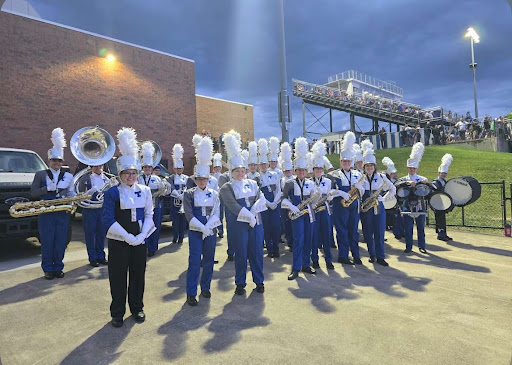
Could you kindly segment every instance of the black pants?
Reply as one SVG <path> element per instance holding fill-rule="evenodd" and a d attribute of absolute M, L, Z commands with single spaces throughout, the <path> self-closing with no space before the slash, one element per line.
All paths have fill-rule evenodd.
<path fill-rule="evenodd" d="M 446 236 L 446 213 L 442 212 L 437 212 L 436 210 L 435 214 L 436 228 L 436 233 L 438 233 L 438 236 Z"/>
<path fill-rule="evenodd" d="M 128 293 L 128 302 L 131 313 L 133 314 L 137 313 L 143 309 L 143 297 L 145 281 L 145 275 L 147 248 L 145 244 L 135 246 L 131 246 L 124 242 L 109 239 L 108 244 L 109 248 L 108 263 L 108 267 L 110 286 L 112 301 L 110 308 L 112 317 L 123 317 L 126 311 L 127 277 L 129 274 Z"/>

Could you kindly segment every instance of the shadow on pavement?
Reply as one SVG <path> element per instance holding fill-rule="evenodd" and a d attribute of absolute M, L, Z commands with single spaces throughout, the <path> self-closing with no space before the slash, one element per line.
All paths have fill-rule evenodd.
<path fill-rule="evenodd" d="M 450 241 L 446 243 L 447 245 L 463 249 L 480 251 L 481 252 L 498 255 L 501 256 L 505 256 L 512 257 L 512 251 L 499 248 L 484 246 L 476 246 L 472 244 L 469 244 L 457 241 Z"/>

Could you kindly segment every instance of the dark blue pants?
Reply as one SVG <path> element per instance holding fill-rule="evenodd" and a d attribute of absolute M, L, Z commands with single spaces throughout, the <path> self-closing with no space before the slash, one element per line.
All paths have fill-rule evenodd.
<path fill-rule="evenodd" d="M 66 247 L 69 224 L 69 212 L 56 212 L 52 213 L 39 214 L 38 218 L 38 225 L 40 237 L 42 261 L 42 268 L 44 272 L 62 271 L 64 267 L 63 260 Z"/>
<path fill-rule="evenodd" d="M 371 257 L 376 257 L 379 259 L 385 259 L 384 246 L 384 238 L 386 226 L 386 217 L 385 210 L 382 203 L 379 203 L 380 209 L 379 215 L 374 213 L 374 209 L 370 209 L 369 211 L 360 213 L 361 220 L 363 231 L 363 235 L 367 244 L 369 255 Z"/>
<path fill-rule="evenodd" d="M 285 235 L 286 243 L 289 247 L 293 247 L 293 235 L 292 230 L 291 221 L 288 217 L 288 214 L 289 210 L 287 209 L 281 209 L 281 218 L 283 229 Z"/>
<path fill-rule="evenodd" d="M 269 208 L 268 210 L 261 212 L 262 222 L 263 220 L 264 238 L 268 254 L 279 254 L 280 232 L 280 214 L 279 208 L 272 210 Z"/>
<path fill-rule="evenodd" d="M 354 201 L 348 208 L 341 207 L 340 198 L 333 199 L 333 222 L 336 229 L 337 236 L 336 238 L 338 246 L 338 258 L 348 258 L 349 248 L 352 253 L 353 258 L 360 258 L 358 240 L 359 242 L 359 235 L 358 226 L 359 222 L 358 201 Z"/>
<path fill-rule="evenodd" d="M 425 235 L 425 215 L 421 215 L 416 218 L 412 218 L 408 215 L 403 215 L 405 235 L 406 247 L 408 249 L 412 249 L 413 245 L 413 231 L 414 221 L 416 221 L 418 241 L 418 247 L 424 249 L 426 248 Z"/>
<path fill-rule="evenodd" d="M 202 262 L 202 272 L 200 284 L 202 290 L 210 290 L 210 286 L 213 274 L 214 259 L 216 242 L 216 236 L 214 235 L 209 236 L 203 240 L 202 236 L 202 232 L 198 232 L 193 230 L 189 230 L 188 238 L 189 244 L 189 264 L 187 272 L 187 296 L 197 296 L 197 288 L 201 267 L 201 260 Z"/>
<path fill-rule="evenodd" d="M 309 215 L 303 215 L 303 216 L 291 221 L 293 236 L 293 260 L 292 271 L 300 271 L 302 267 L 310 268 L 310 260 L 312 241 L 313 229 L 313 225 L 310 221 Z"/>
<path fill-rule="evenodd" d="M 257 224 L 253 229 L 246 223 L 236 221 L 229 224 L 230 225 L 231 234 L 236 237 L 235 248 L 235 285 L 246 285 L 247 260 L 249 260 L 254 284 L 260 284 L 264 282 L 263 267 L 263 225 Z"/>
<path fill-rule="evenodd" d="M 236 238 L 236 237 L 232 231 L 231 226 L 235 224 L 236 222 L 237 217 L 232 213 L 228 210 L 225 210 L 226 223 L 227 237 L 227 245 L 228 243 L 227 253 L 228 255 L 233 256 L 235 255 L 235 246 L 234 242 Z"/>
<path fill-rule="evenodd" d="M 219 219 L 221 223 L 221 225 L 217 227 L 216 227 L 218 231 L 219 234 L 223 235 L 224 231 L 223 225 L 224 215 L 224 205 L 221 200 L 220 204 L 219 213 Z"/>
<path fill-rule="evenodd" d="M 171 213 L 173 232 L 173 238 L 176 239 L 183 239 L 184 237 L 185 227 L 186 217 L 185 219 L 185 214 L 181 214 L 178 212 L 180 208 L 173 205 L 171 208 Z"/>
<path fill-rule="evenodd" d="M 83 208 L 82 211 L 82 220 L 88 256 L 90 262 L 98 260 L 104 260 L 105 256 L 104 247 L 106 234 L 106 230 L 104 229 L 101 221 L 103 210 L 102 208 L 94 209 Z"/>
<path fill-rule="evenodd" d="M 402 217 L 400 209 L 395 209 L 393 213 L 394 214 L 393 231 L 394 236 L 403 237 L 405 236 L 404 228 L 404 224 L 403 217 Z"/>
<path fill-rule="evenodd" d="M 332 256 L 330 244 L 329 236 L 332 236 L 332 229 L 330 232 L 329 230 L 331 226 L 330 221 L 331 217 L 326 210 L 316 213 L 315 217 L 313 239 L 312 245 L 311 260 L 314 261 L 319 261 L 318 249 L 323 246 L 324 252 L 324 256 L 326 263 L 332 263 Z"/>
<path fill-rule="evenodd" d="M 148 252 L 155 252 L 158 250 L 158 246 L 161 230 L 161 226 L 163 214 L 163 209 L 161 208 L 154 208 L 153 215 L 153 221 L 156 228 L 156 230 L 146 239 L 146 243 Z"/>

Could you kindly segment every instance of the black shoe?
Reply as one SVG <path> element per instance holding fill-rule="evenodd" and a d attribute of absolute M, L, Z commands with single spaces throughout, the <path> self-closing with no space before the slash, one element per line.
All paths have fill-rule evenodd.
<path fill-rule="evenodd" d="M 117 328 L 123 326 L 123 318 L 121 317 L 113 317 L 111 321 L 112 326 Z"/>
<path fill-rule="evenodd" d="M 102 265 L 108 265 L 108 261 L 105 259 L 101 259 L 96 261 L 98 262 L 98 263 Z"/>
<path fill-rule="evenodd" d="M 53 272 L 45 272 L 44 274 L 44 278 L 47 280 L 51 280 L 55 277 L 54 276 Z"/>
<path fill-rule="evenodd" d="M 410 249 L 406 248 L 404 251 L 404 253 L 411 253 L 412 251 L 412 249 Z"/>
<path fill-rule="evenodd" d="M 442 241 L 447 242 L 449 241 L 448 237 L 440 236 L 438 236 L 437 239 Z"/>
<path fill-rule="evenodd" d="M 269 258 L 273 258 L 275 256 L 271 253 L 270 253 L 266 256 Z"/>
<path fill-rule="evenodd" d="M 244 295 L 246 292 L 244 285 L 237 285 L 235 290 L 235 294 L 240 295 Z"/>
<path fill-rule="evenodd" d="M 214 260 L 214 264 L 218 264 L 220 262 L 218 260 Z"/>
<path fill-rule="evenodd" d="M 316 274 L 316 270 L 312 269 L 314 268 L 308 267 L 302 267 L 301 271 L 305 273 L 314 274 Z"/>
<path fill-rule="evenodd" d="M 333 264 L 329 262 L 330 263 L 326 263 L 326 265 L 327 269 L 332 270 L 334 270 L 334 266 Z"/>
<path fill-rule="evenodd" d="M 377 263 L 381 265 L 386 267 L 390 265 L 384 260 L 386 259 L 379 259 L 381 258 L 377 259 Z"/>
<path fill-rule="evenodd" d="M 187 296 L 187 298 L 186 303 L 190 305 L 191 306 L 197 306 L 198 302 L 194 296 Z"/>
<path fill-rule="evenodd" d="M 426 254 L 427 252 L 425 248 L 419 248 L 419 251 L 422 253 Z"/>
<path fill-rule="evenodd" d="M 329 247 L 333 248 L 337 248 L 336 244 L 331 244 L 331 246 Z"/>
<path fill-rule="evenodd" d="M 95 260 L 91 261 L 90 261 L 89 265 L 93 267 L 97 267 L 99 266 L 99 262 Z"/>
<path fill-rule="evenodd" d="M 319 262 L 317 261 L 313 261 L 312 266 L 314 268 L 320 268 Z"/>
<path fill-rule="evenodd" d="M 227 260 L 228 261 L 234 261 L 234 256 L 232 255 L 228 255 Z"/>
<path fill-rule="evenodd" d="M 448 236 L 445 237 L 450 241 L 454 239 Z"/>
<path fill-rule="evenodd" d="M 135 320 L 138 323 L 142 323 L 144 322 L 146 317 L 144 312 L 143 311 L 139 311 L 139 312 L 132 314 L 132 316 Z"/>
<path fill-rule="evenodd" d="M 297 278 L 298 276 L 298 271 L 293 270 L 289 275 L 288 278 L 288 280 L 293 280 Z"/>
<path fill-rule="evenodd" d="M 350 259 L 346 258 L 344 258 L 338 257 L 338 263 L 350 265 L 354 265 L 354 264 Z"/>
<path fill-rule="evenodd" d="M 179 238 L 177 243 L 180 244 L 182 244 L 184 239 L 183 238 Z"/>
<path fill-rule="evenodd" d="M 280 253 L 274 253 L 273 256 L 273 258 L 279 258 L 280 257 Z"/>
<path fill-rule="evenodd" d="M 370 263 L 375 263 L 376 261 L 376 257 L 375 256 L 371 256 L 369 260 Z"/>
<path fill-rule="evenodd" d="M 362 262 L 360 258 L 353 258 L 353 264 L 356 265 L 362 265 Z"/>
<path fill-rule="evenodd" d="M 173 238 L 172 244 L 173 243 L 177 243 L 178 242 L 178 238 Z"/>
<path fill-rule="evenodd" d="M 65 275 L 63 271 L 55 271 L 53 274 L 54 277 L 57 278 L 63 278 Z"/>
<path fill-rule="evenodd" d="M 256 289 L 255 290 L 259 293 L 264 293 L 265 290 L 264 285 L 262 282 L 261 284 L 258 284 L 256 285 Z"/>
<path fill-rule="evenodd" d="M 149 257 L 153 257 L 155 254 L 155 252 L 153 251 L 149 251 L 151 252 L 148 252 L 147 256 Z"/>
<path fill-rule="evenodd" d="M 223 233 L 219 233 L 218 236 L 219 238 L 223 238 L 224 237 Z"/>
<path fill-rule="evenodd" d="M 200 295 L 205 298 L 211 298 L 211 292 L 208 290 L 201 290 L 201 291 Z"/>
<path fill-rule="evenodd" d="M 384 238 L 384 242 L 387 242 L 387 238 Z"/>
<path fill-rule="evenodd" d="M 395 235 L 395 239 L 400 240 L 404 237 L 403 236 L 399 236 Z"/>

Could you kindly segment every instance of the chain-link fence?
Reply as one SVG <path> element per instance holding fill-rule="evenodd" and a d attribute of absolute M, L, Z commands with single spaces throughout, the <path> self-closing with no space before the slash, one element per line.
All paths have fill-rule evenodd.
<path fill-rule="evenodd" d="M 455 207 L 452 212 L 446 215 L 447 226 L 475 227 L 476 228 L 502 229 L 506 223 L 506 209 L 505 180 L 498 182 L 481 182 L 481 196 L 477 201 L 464 207 Z M 435 225 L 435 219 L 432 210 L 429 209 L 428 224 Z"/>

